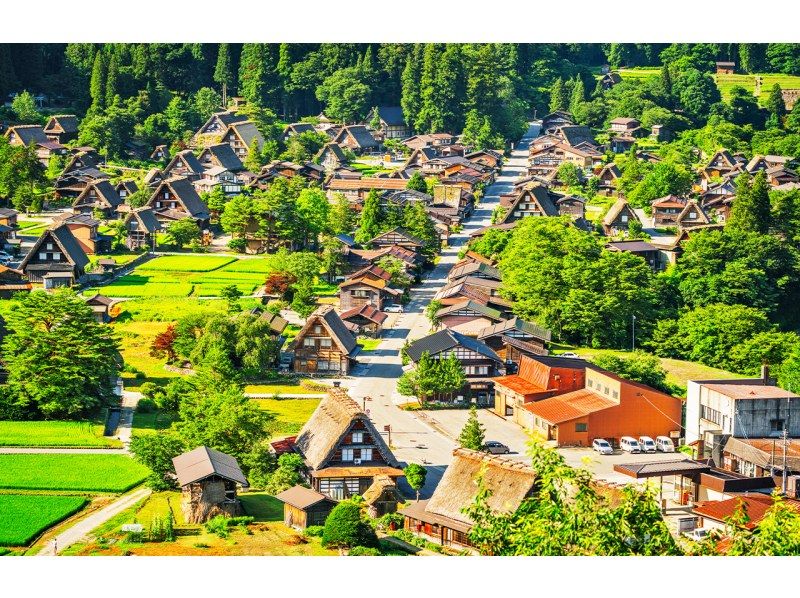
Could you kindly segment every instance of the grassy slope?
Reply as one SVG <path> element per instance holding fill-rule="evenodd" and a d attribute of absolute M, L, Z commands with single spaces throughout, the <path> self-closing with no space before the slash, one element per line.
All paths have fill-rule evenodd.
<path fill-rule="evenodd" d="M 121 446 L 120 441 L 103 437 L 104 425 L 92 422 L 46 421 L 0 421 L 0 446 L 59 447 L 116 447 Z"/>
<path fill-rule="evenodd" d="M 0 488 L 32 490 L 62 490 L 112 492 L 123 492 L 142 482 L 148 474 L 148 470 L 125 455 L 67 454 L 0 454 Z"/>

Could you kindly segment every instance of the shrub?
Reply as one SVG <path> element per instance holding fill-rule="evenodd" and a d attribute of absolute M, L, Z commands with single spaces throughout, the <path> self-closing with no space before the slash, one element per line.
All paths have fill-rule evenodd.
<path fill-rule="evenodd" d="M 239 253 L 244 253 L 246 249 L 247 245 L 246 239 L 242 238 L 232 238 L 228 243 L 228 248 Z"/>
<path fill-rule="evenodd" d="M 304 535 L 308 537 L 322 537 L 324 529 L 324 526 L 318 525 L 313 526 L 308 526 L 304 531 Z"/>
<path fill-rule="evenodd" d="M 374 547 L 378 545 L 377 537 L 371 526 L 362 519 L 360 506 L 355 502 L 348 500 L 340 503 L 333 509 L 325 522 L 322 539 L 322 546 L 337 548 L 346 548 L 357 546 Z"/>
<path fill-rule="evenodd" d="M 404 523 L 404 516 L 401 514 L 396 512 L 394 513 L 387 513 L 375 520 L 374 519 L 376 526 L 380 529 L 388 529 L 393 522 L 398 528 L 402 528 Z"/>
<path fill-rule="evenodd" d="M 207 532 L 215 534 L 221 538 L 228 538 L 228 518 L 222 515 L 218 515 L 206 522 L 204 526 Z"/>
<path fill-rule="evenodd" d="M 362 546 L 357 546 L 349 550 L 348 556 L 382 556 L 379 550 L 375 548 L 366 547 Z"/>
<path fill-rule="evenodd" d="M 156 403 L 152 399 L 143 398 L 139 400 L 137 405 L 136 412 L 141 413 L 154 413 L 157 409 Z"/>

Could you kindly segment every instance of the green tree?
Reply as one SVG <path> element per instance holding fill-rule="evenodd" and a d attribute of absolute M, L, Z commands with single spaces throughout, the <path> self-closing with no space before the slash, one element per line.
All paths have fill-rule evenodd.
<path fill-rule="evenodd" d="M 240 300 L 243 295 L 243 293 L 238 286 L 234 284 L 230 284 L 221 288 L 220 293 L 220 297 L 228 303 L 228 313 L 237 313 L 241 311 L 241 307 Z"/>
<path fill-rule="evenodd" d="M 407 122 L 413 125 L 416 121 L 420 108 L 421 101 L 420 94 L 421 60 L 420 51 L 421 45 L 416 45 L 414 50 L 407 56 L 404 68 L 401 77 L 402 89 L 400 101 L 404 116 Z"/>
<path fill-rule="evenodd" d="M 333 201 L 328 214 L 328 230 L 332 235 L 343 234 L 349 234 L 353 229 L 356 217 L 355 212 L 347 198 L 341 193 L 335 193 Z"/>
<path fill-rule="evenodd" d="M 629 203 L 636 207 L 646 207 L 655 199 L 669 195 L 683 196 L 690 191 L 694 176 L 688 169 L 681 164 L 665 161 L 657 164 L 650 170 L 630 192 L 628 196 Z"/>
<path fill-rule="evenodd" d="M 575 163 L 565 161 L 560 164 L 557 170 L 557 178 L 565 187 L 572 188 L 580 186 L 582 179 L 582 173 L 579 167 L 574 164 Z"/>
<path fill-rule="evenodd" d="M 410 190 L 418 191 L 422 193 L 427 193 L 427 185 L 423 177 L 419 171 L 415 171 L 406 184 L 406 188 Z"/>
<path fill-rule="evenodd" d="M 7 333 L 2 344 L 3 361 L 8 374 L 8 390 L 15 404 L 35 415 L 50 418 L 70 417 L 85 414 L 114 398 L 113 392 L 121 363 L 118 338 L 112 329 L 97 322 L 90 307 L 71 290 L 60 290 L 53 293 L 35 291 L 15 301 L 12 308 L 5 315 Z"/>
<path fill-rule="evenodd" d="M 217 91 L 210 87 L 203 87 L 196 91 L 193 97 L 193 109 L 198 121 L 205 121 L 214 113 L 219 111 L 222 105 L 222 98 Z"/>
<path fill-rule="evenodd" d="M 424 313 L 426 317 L 429 321 L 432 329 L 437 330 L 440 325 L 440 320 L 437 314 L 439 310 L 441 310 L 443 306 L 442 302 L 438 300 L 433 300 L 425 307 Z"/>
<path fill-rule="evenodd" d="M 374 530 L 362 517 L 360 505 L 352 500 L 347 500 L 339 503 L 328 516 L 325 523 L 322 538 L 322 545 L 331 548 L 346 549 L 358 546 L 377 547 L 378 543 Z"/>
<path fill-rule="evenodd" d="M 381 231 L 381 223 L 383 215 L 379 196 L 376 189 L 371 189 L 365 200 L 360 219 L 360 224 L 355 237 L 356 241 L 363 244 L 377 236 Z"/>
<path fill-rule="evenodd" d="M 565 90 L 563 81 L 559 76 L 555 81 L 551 87 L 550 92 L 550 99 L 549 108 L 550 112 L 567 110 L 568 106 L 567 102 L 565 100 Z"/>
<path fill-rule="evenodd" d="M 105 83 L 105 105 L 110 106 L 114 104 L 119 93 L 119 69 L 120 71 L 119 57 L 116 52 L 112 52 L 107 69 Z"/>
<path fill-rule="evenodd" d="M 106 85 L 105 81 L 106 77 L 106 66 L 105 57 L 103 51 L 99 50 L 95 54 L 91 73 L 90 88 L 91 106 L 90 110 L 94 113 L 98 113 L 102 111 L 106 104 Z"/>
<path fill-rule="evenodd" d="M 166 232 L 172 243 L 180 248 L 199 238 L 201 230 L 194 219 L 187 217 L 171 223 L 167 228 Z"/>
<path fill-rule="evenodd" d="M 482 450 L 484 442 L 485 430 L 484 426 L 479 422 L 476 408 L 473 404 L 470 408 L 468 418 L 459 436 L 458 441 L 461 447 L 477 451 Z"/>
<path fill-rule="evenodd" d="M 264 488 L 268 492 L 273 495 L 278 494 L 302 482 L 302 473 L 306 467 L 302 457 L 298 454 L 294 453 L 286 453 L 279 456 L 277 460 L 277 467 L 269 477 Z"/>
<path fill-rule="evenodd" d="M 571 93 L 569 107 L 569 111 L 574 115 L 581 113 L 585 102 L 586 96 L 585 86 L 583 80 L 580 76 L 576 76 L 574 84 Z"/>
<path fill-rule="evenodd" d="M 133 435 L 129 448 L 135 460 L 149 468 L 151 472 L 147 479 L 147 486 L 156 491 L 162 491 L 176 488 L 176 484 L 172 459 L 183 453 L 187 447 L 181 438 L 172 433 L 162 433 L 155 434 Z"/>
<path fill-rule="evenodd" d="M 218 47 L 217 59 L 213 76 L 213 80 L 223 89 L 223 96 L 227 97 L 229 90 L 232 90 L 234 83 L 234 75 L 230 52 L 230 45 L 227 43 L 221 43 Z"/>
<path fill-rule="evenodd" d="M 22 122 L 28 124 L 35 124 L 41 122 L 41 115 L 37 108 L 35 100 L 32 94 L 26 90 L 21 93 L 16 95 L 12 101 L 11 108 L 17 118 Z"/>
<path fill-rule="evenodd" d="M 641 383 L 671 395 L 675 389 L 667 381 L 667 374 L 657 357 L 642 351 L 637 351 L 628 356 L 618 356 L 610 354 L 600 355 L 593 359 L 593 363 L 599 367 L 612 372 L 626 379 Z"/>
<path fill-rule="evenodd" d="M 317 247 L 319 237 L 326 229 L 329 217 L 330 205 L 324 191 L 317 187 L 303 189 L 298 196 L 296 203 L 296 208 L 299 224 L 299 234 L 303 247 Z"/>
<path fill-rule="evenodd" d="M 372 91 L 368 85 L 363 82 L 361 73 L 357 67 L 349 67 L 338 70 L 325 79 L 316 90 L 316 97 L 325 104 L 325 114 L 334 119 L 346 123 L 356 122 L 365 116 L 369 108 L 369 101 Z"/>
<path fill-rule="evenodd" d="M 416 493 L 416 500 L 419 501 L 420 490 L 425 484 L 427 469 L 423 466 L 416 463 L 410 463 L 403 469 L 404 477 L 409 485 Z"/>
<path fill-rule="evenodd" d="M 771 88 L 766 103 L 766 107 L 769 113 L 775 117 L 779 121 L 786 115 L 786 109 L 781 87 L 777 82 Z"/>
<path fill-rule="evenodd" d="M 737 178 L 736 185 L 736 198 L 733 205 L 728 225 L 734 230 L 764 234 L 769 231 L 771 218 L 771 208 L 769 196 L 769 185 L 764 171 L 760 171 L 753 177 L 746 173 Z"/>

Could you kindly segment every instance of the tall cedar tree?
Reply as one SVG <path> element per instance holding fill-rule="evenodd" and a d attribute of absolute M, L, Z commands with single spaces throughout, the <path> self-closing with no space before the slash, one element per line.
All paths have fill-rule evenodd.
<path fill-rule="evenodd" d="M 16 404 L 36 416 L 51 418 L 75 417 L 89 412 L 112 399 L 121 360 L 119 353 L 119 342 L 112 329 L 97 322 L 90 307 L 71 290 L 59 290 L 53 293 L 34 291 L 23 298 L 5 316 L 8 332 L 2 344 L 4 364 L 7 371 L 9 395 Z"/>
<path fill-rule="evenodd" d="M 769 195 L 769 188 L 764 171 L 759 171 L 752 179 L 749 174 L 745 173 L 736 180 L 736 197 L 731 212 L 729 225 L 731 229 L 765 234 L 769 231 L 771 216 L 771 211 Z"/>
<path fill-rule="evenodd" d="M 382 212 L 379 196 L 376 189 L 371 189 L 365 201 L 361 214 L 360 225 L 356 235 L 356 240 L 360 243 L 365 243 L 377 236 L 381 232 Z"/>
<path fill-rule="evenodd" d="M 429 43 L 424 46 L 423 63 L 420 84 L 420 91 L 421 99 L 419 112 L 414 123 L 415 129 L 423 133 L 430 133 L 435 132 L 438 122 L 438 110 L 436 92 L 436 88 L 437 64 L 439 56 L 435 44 Z"/>
<path fill-rule="evenodd" d="M 783 99 L 781 86 L 777 83 L 775 83 L 770 90 L 766 105 L 767 110 L 779 120 L 785 116 L 786 112 L 785 103 Z"/>
<path fill-rule="evenodd" d="M 233 91 L 234 77 L 230 52 L 230 45 L 227 43 L 220 43 L 218 50 L 217 59 L 213 76 L 214 81 L 219 84 L 223 91 L 225 96 Z"/>
<path fill-rule="evenodd" d="M 476 408 L 473 404 L 470 408 L 468 418 L 459 436 L 458 441 L 461 447 L 477 451 L 481 450 L 484 442 L 485 430 L 483 425 L 479 422 Z"/>
<path fill-rule="evenodd" d="M 401 77 L 401 105 L 406 122 L 413 126 L 417 119 L 421 107 L 420 88 L 420 82 L 422 65 L 421 54 L 421 45 L 417 44 L 408 56 Z"/>
<path fill-rule="evenodd" d="M 91 111 L 95 113 L 101 112 L 105 106 L 106 94 L 106 69 L 105 56 L 102 49 L 96 52 L 94 59 L 90 83 Z"/>
<path fill-rule="evenodd" d="M 550 112 L 564 110 L 568 107 L 564 101 L 564 97 L 565 93 L 563 80 L 560 77 L 556 79 L 551 88 L 549 108 Z"/>

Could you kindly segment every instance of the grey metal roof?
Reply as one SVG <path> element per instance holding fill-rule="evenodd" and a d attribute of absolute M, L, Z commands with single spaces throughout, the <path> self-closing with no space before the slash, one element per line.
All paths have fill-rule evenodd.
<path fill-rule="evenodd" d="M 264 138 L 253 122 L 249 121 L 245 121 L 243 122 L 237 122 L 230 125 L 229 128 L 235 130 L 236 132 L 248 148 L 250 148 L 255 140 L 258 144 L 259 149 L 264 147 Z"/>
<path fill-rule="evenodd" d="M 438 354 L 456 347 L 461 346 L 470 350 L 474 351 L 487 358 L 498 362 L 502 362 L 499 356 L 486 344 L 476 339 L 448 329 L 445 329 L 411 343 L 406 350 L 407 355 L 415 362 L 419 360 L 424 352 L 428 352 L 432 355 Z"/>
<path fill-rule="evenodd" d="M 405 126 L 406 124 L 403 112 L 402 107 L 398 106 L 382 106 L 377 108 L 378 110 L 379 118 L 385 122 L 389 126 Z"/>
<path fill-rule="evenodd" d="M 678 459 L 675 460 L 652 462 L 615 464 L 613 470 L 637 479 L 643 478 L 676 475 L 684 475 L 698 473 L 706 473 L 711 471 L 711 466 L 705 463 L 691 460 L 687 458 L 682 460 Z"/>
<path fill-rule="evenodd" d="M 544 341 L 551 341 L 551 331 L 534 323 L 529 322 L 515 316 L 514 318 L 508 319 L 486 328 L 480 331 L 477 338 L 481 339 L 499 334 L 503 334 L 511 330 L 517 330 Z"/>
<path fill-rule="evenodd" d="M 291 506 L 302 510 L 324 501 L 335 502 L 327 496 L 309 488 L 301 486 L 294 486 L 276 495 L 275 498 Z"/>
<path fill-rule="evenodd" d="M 235 153 L 230 145 L 226 143 L 211 145 L 203 150 L 201 156 L 206 152 L 215 158 L 217 163 L 224 168 L 232 172 L 236 172 L 245 169 L 241 161 Z"/>
<path fill-rule="evenodd" d="M 131 218 L 136 217 L 142 225 L 146 232 L 151 233 L 157 232 L 162 228 L 152 209 L 147 206 L 131 211 L 126 219 L 126 223 Z"/>
<path fill-rule="evenodd" d="M 436 315 L 440 317 L 444 316 L 462 309 L 468 309 L 485 316 L 490 319 L 494 320 L 498 320 L 502 317 L 501 312 L 497 310 L 472 300 L 465 300 L 467 301 L 457 303 L 453 305 L 447 306 L 439 310 Z"/>
<path fill-rule="evenodd" d="M 179 485 L 184 486 L 204 479 L 214 475 L 236 482 L 244 486 L 249 485 L 247 480 L 234 457 L 205 446 L 201 446 L 193 450 L 178 456 L 172 459 L 177 476 Z"/>

